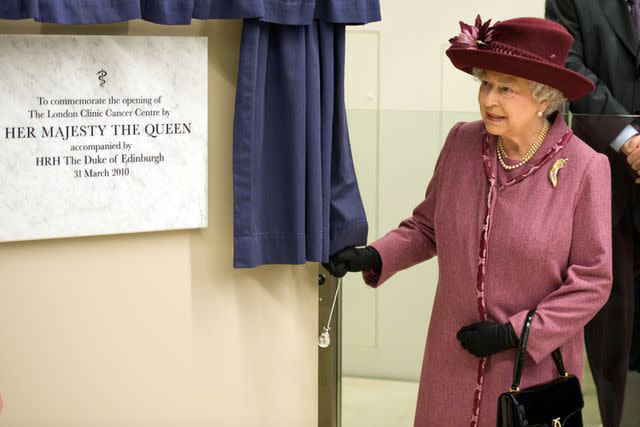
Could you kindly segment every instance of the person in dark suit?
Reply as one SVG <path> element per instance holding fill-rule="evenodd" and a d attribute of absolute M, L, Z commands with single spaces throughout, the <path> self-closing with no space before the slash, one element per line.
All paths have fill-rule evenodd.
<path fill-rule="evenodd" d="M 634 0 L 546 0 L 545 17 L 563 25 L 574 36 L 574 42 L 566 63 L 566 67 L 587 77 L 597 86 L 594 92 L 570 104 L 570 110 L 574 113 L 573 126 L 575 133 L 594 149 L 608 156 L 612 170 L 613 286 L 610 298 L 605 306 L 585 328 L 586 349 L 597 390 L 601 415 L 604 427 L 618 427 L 621 421 L 628 368 L 640 370 L 638 317 L 634 333 L 634 299 L 640 296 L 634 281 L 640 256 L 638 233 L 640 229 L 640 201 L 636 184 L 640 182 L 640 136 L 632 118 L 623 116 L 640 114 L 640 4 L 636 5 Z M 579 116 L 586 113 L 593 116 Z"/>

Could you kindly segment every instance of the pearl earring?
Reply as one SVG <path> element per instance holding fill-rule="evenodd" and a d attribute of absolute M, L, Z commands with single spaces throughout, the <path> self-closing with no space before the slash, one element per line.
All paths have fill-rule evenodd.
<path fill-rule="evenodd" d="M 537 113 L 538 117 L 542 117 L 543 113 L 544 112 L 540 111 Z"/>

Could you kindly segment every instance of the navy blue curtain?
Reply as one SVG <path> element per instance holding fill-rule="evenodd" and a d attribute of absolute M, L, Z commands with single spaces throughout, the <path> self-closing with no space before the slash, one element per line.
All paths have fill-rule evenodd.
<path fill-rule="evenodd" d="M 315 18 L 330 23 L 359 24 L 380 20 L 379 0 L 0 0 L 0 19 L 25 19 L 29 18 L 44 22 L 66 24 L 90 24 L 120 22 L 135 19 L 142 19 L 162 24 L 189 24 L 192 18 L 201 19 L 238 19 L 257 18 L 264 22 L 292 25 L 310 25 Z"/>
<path fill-rule="evenodd" d="M 236 102 L 234 150 L 235 247 L 234 266 L 251 267 L 261 264 L 284 263 L 300 263 L 326 260 L 330 254 L 348 245 L 364 245 L 367 237 L 367 223 L 355 177 L 349 142 L 344 102 L 345 25 L 316 21 L 307 26 L 285 26 L 248 20 L 244 23 Z"/>
<path fill-rule="evenodd" d="M 44 22 L 68 24 L 96 24 L 141 19 L 163 24 L 187 24 L 193 19 L 244 19 L 237 87 L 233 149 L 234 193 L 234 267 L 249 268 L 264 264 L 299 264 L 308 261 L 327 261 L 330 254 L 350 245 L 366 244 L 368 227 L 355 175 L 349 141 L 344 99 L 345 24 L 366 24 L 380 19 L 379 0 L 0 0 L 0 19 L 18 19 L 31 18 Z"/>

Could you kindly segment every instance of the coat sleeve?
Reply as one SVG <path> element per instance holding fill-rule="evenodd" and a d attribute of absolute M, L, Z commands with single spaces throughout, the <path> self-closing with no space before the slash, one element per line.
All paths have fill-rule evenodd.
<path fill-rule="evenodd" d="M 607 158 L 597 153 L 591 160 L 582 178 L 574 203 L 572 237 L 569 261 L 564 281 L 561 286 L 541 300 L 536 308 L 536 315 L 531 327 L 527 351 L 534 361 L 538 363 L 579 332 L 607 301 L 612 283 L 611 203 L 610 188 L 610 170 Z M 520 335 L 527 309 L 510 317 L 509 321 L 518 335 Z"/>
<path fill-rule="evenodd" d="M 575 5 L 575 0 L 546 0 L 545 9 L 545 17 L 562 25 L 570 32 L 574 39 L 566 63 L 567 68 L 583 75 L 590 79 L 595 85 L 595 90 L 585 97 L 571 103 L 571 109 L 574 113 L 616 116 L 629 114 L 625 107 L 616 100 L 607 86 L 584 62 L 584 44 L 590 41 L 582 37 L 588 29 L 582 28 L 578 10 Z M 618 120 L 613 123 L 608 123 L 609 134 L 606 138 L 588 139 L 588 143 L 599 152 L 606 153 L 608 146 L 631 120 Z"/>
<path fill-rule="evenodd" d="M 431 179 L 427 188 L 425 198 L 414 210 L 412 216 L 402 221 L 398 227 L 370 245 L 376 249 L 380 255 L 382 262 L 382 268 L 379 275 L 372 271 L 363 271 L 364 282 L 373 287 L 377 287 L 399 271 L 431 258 L 437 254 L 436 231 L 434 227 L 434 217 L 438 196 L 438 189 L 444 163 L 450 146 L 455 138 L 459 128 L 463 123 L 459 122 L 451 130 L 440 153 Z"/>

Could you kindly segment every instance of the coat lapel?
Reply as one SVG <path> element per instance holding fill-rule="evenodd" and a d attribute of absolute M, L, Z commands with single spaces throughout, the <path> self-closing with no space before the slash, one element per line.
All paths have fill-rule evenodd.
<path fill-rule="evenodd" d="M 627 4 L 625 0 L 600 0 L 600 5 L 604 14 L 616 33 L 634 56 L 637 56 L 640 45 L 635 34 Z"/>

